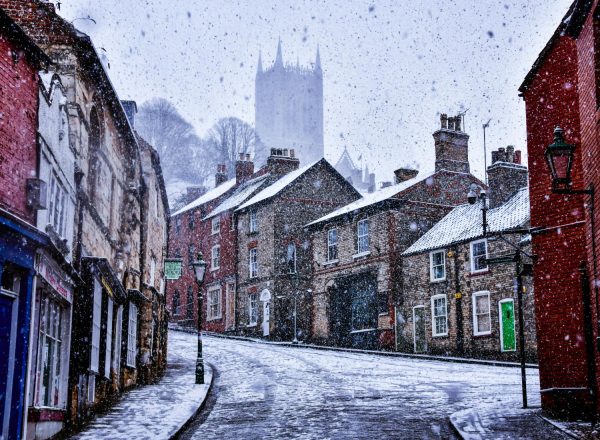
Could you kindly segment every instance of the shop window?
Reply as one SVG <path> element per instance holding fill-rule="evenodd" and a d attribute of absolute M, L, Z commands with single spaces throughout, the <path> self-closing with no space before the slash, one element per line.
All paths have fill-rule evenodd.
<path fill-rule="evenodd" d="M 22 286 L 21 286 L 23 278 L 22 276 L 22 272 L 13 266 L 5 265 L 2 271 L 1 286 L 2 290 L 18 295 L 20 294 Z"/>
<path fill-rule="evenodd" d="M 136 368 L 137 341 L 137 316 L 138 310 L 136 305 L 129 302 L 128 332 L 127 357 L 127 364 L 129 367 Z"/>

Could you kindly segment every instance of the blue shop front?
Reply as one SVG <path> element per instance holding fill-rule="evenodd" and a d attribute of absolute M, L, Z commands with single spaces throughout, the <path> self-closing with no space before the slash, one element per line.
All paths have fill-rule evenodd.
<path fill-rule="evenodd" d="M 35 265 L 35 256 L 38 249 L 49 244 L 47 236 L 17 217 L 0 209 L 0 377 L 0 438 L 9 439 L 21 439 L 26 404 L 25 399 L 27 383 L 27 370 L 28 360 L 32 293 L 34 289 Z"/>

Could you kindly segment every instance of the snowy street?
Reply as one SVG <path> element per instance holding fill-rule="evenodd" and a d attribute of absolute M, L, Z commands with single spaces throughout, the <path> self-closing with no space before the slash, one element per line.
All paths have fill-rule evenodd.
<path fill-rule="evenodd" d="M 490 405 L 497 407 L 521 406 L 520 369 L 380 356 L 354 353 L 322 351 L 210 337 L 204 337 L 204 359 L 215 368 L 215 379 L 205 407 L 183 435 L 185 439 L 300 438 L 322 439 L 327 438 L 455 438 L 448 421 L 448 415 L 462 409 Z M 528 370 L 529 405 L 539 405 L 539 383 L 537 370 Z M 189 347 L 194 347 L 195 336 L 189 333 Z M 186 355 L 196 356 L 192 348 Z M 177 332 L 177 340 L 184 334 Z M 171 341 L 175 332 L 169 332 Z"/>

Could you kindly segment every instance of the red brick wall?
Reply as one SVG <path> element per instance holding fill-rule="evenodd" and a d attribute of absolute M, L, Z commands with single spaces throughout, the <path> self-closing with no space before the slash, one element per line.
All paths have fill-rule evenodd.
<path fill-rule="evenodd" d="M 584 328 L 579 266 L 586 258 L 585 245 L 585 231 L 582 222 L 586 216 L 582 197 L 554 194 L 551 190 L 551 178 L 544 156 L 544 150 L 553 139 L 553 129 L 559 124 L 565 131 L 566 140 L 577 145 L 581 142 L 578 93 L 577 50 L 575 41 L 566 36 L 559 36 L 525 92 L 531 207 L 531 227 L 551 228 L 547 232 L 533 235 L 533 253 L 539 257 L 535 264 L 534 286 L 542 403 L 544 409 L 556 413 L 567 408 L 580 412 L 588 404 L 586 393 L 555 393 L 547 390 L 558 388 L 583 388 L 587 386 L 586 348 L 584 340 Z M 573 167 L 574 187 L 580 187 L 583 183 L 581 156 L 577 155 Z"/>
<path fill-rule="evenodd" d="M 5 34 L 0 29 L 0 207 L 13 213 L 30 223 L 35 224 L 35 212 L 27 207 L 26 196 L 26 179 L 37 176 L 37 146 L 36 142 L 38 99 L 38 78 L 36 69 L 25 56 L 21 56 L 17 64 L 13 63 L 11 54 L 14 50 L 23 54 L 22 49 L 10 42 Z"/>

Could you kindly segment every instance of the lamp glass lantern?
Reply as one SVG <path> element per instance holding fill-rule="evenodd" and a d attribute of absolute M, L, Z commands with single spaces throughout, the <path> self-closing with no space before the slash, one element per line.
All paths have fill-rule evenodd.
<path fill-rule="evenodd" d="M 554 142 L 547 147 L 545 153 L 545 157 L 549 167 L 552 177 L 552 183 L 554 188 L 570 187 L 571 183 L 571 173 L 574 154 L 575 146 L 564 141 L 564 132 L 562 128 L 556 127 L 554 131 Z"/>
<path fill-rule="evenodd" d="M 197 257 L 197 260 L 193 261 L 191 264 L 193 268 L 196 280 L 199 284 L 203 283 L 208 263 L 204 261 L 201 253 L 199 253 Z"/>

